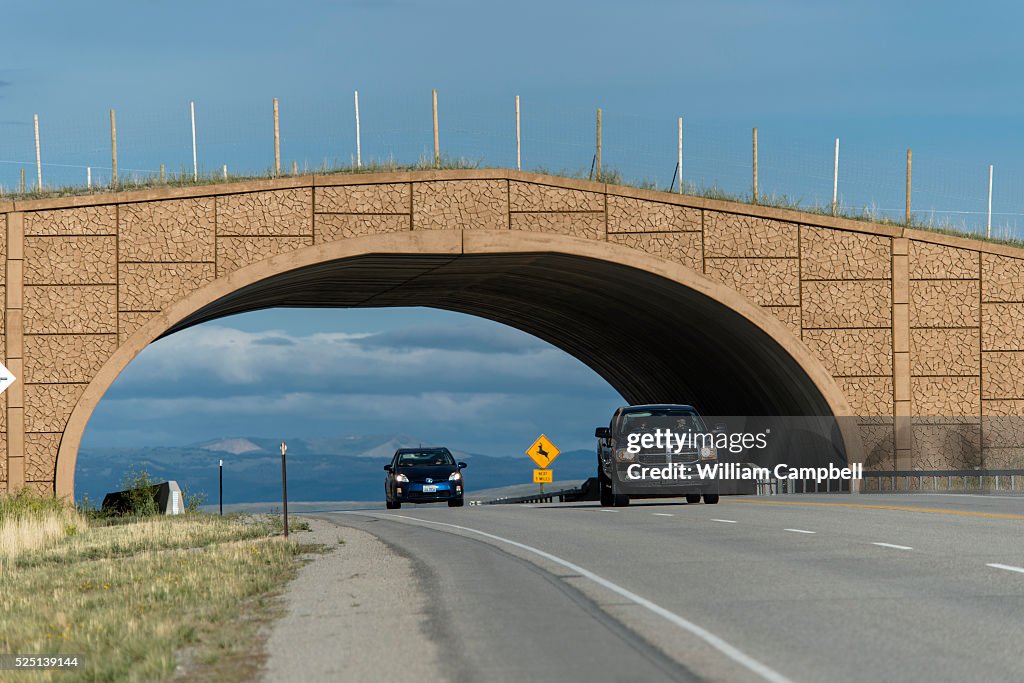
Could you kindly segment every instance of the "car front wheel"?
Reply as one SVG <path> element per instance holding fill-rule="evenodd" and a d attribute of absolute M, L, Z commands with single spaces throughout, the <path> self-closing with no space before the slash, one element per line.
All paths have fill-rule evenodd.
<path fill-rule="evenodd" d="M 704 494 L 703 499 L 705 504 L 717 504 L 719 501 L 719 494 Z"/>
<path fill-rule="evenodd" d="M 604 476 L 603 472 L 599 470 L 599 481 L 600 505 L 604 507 L 609 507 L 613 506 L 613 492 L 611 482 Z"/>
<path fill-rule="evenodd" d="M 696 504 L 700 503 L 701 499 L 701 495 L 697 494 L 686 495 L 686 500 L 688 504 Z"/>
<path fill-rule="evenodd" d="M 447 501 L 449 507 L 464 507 L 464 499 L 454 499 Z"/>
<path fill-rule="evenodd" d="M 400 509 L 401 507 L 401 503 L 397 501 L 393 502 L 389 501 L 386 501 L 386 508 L 389 509 Z"/>

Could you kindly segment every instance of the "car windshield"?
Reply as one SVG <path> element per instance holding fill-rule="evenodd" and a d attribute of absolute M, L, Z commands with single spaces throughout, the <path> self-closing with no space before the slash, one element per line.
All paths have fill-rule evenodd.
<path fill-rule="evenodd" d="M 403 453 L 399 455 L 398 465 L 402 467 L 415 466 L 434 466 L 455 465 L 454 459 L 448 452 L 440 451 L 424 451 L 420 452 L 413 452 Z"/>
<path fill-rule="evenodd" d="M 666 411 L 649 410 L 624 413 L 619 423 L 618 431 L 623 434 L 653 432 L 658 429 L 669 430 L 677 433 L 690 431 L 697 432 L 704 432 L 703 422 L 700 417 L 695 411 L 678 410 Z"/>

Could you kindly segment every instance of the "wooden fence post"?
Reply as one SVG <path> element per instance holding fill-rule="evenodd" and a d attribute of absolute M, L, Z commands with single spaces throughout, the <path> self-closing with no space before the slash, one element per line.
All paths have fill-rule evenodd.
<path fill-rule="evenodd" d="M 115 110 L 111 109 L 110 114 L 111 146 L 111 158 L 112 164 L 111 181 L 111 185 L 116 187 L 118 183 L 117 152 L 116 117 Z"/>
<path fill-rule="evenodd" d="M 434 159 L 435 168 L 440 168 L 439 136 L 438 115 L 438 108 L 437 89 L 432 89 L 433 131 Z"/>
<path fill-rule="evenodd" d="M 906 171 L 906 208 L 905 221 L 906 225 L 909 225 L 911 221 L 911 200 L 912 178 L 912 150 L 908 148 L 907 152 Z"/>
<path fill-rule="evenodd" d="M 752 133 L 753 150 L 752 155 L 752 173 L 753 177 L 752 182 L 752 195 L 753 203 L 757 204 L 759 199 L 758 180 L 758 131 L 757 127 L 754 127 Z"/>

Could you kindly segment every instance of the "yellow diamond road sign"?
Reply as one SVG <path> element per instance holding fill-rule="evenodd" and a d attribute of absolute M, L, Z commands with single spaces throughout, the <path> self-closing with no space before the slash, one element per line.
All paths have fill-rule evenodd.
<path fill-rule="evenodd" d="M 537 465 L 541 469 L 547 468 L 556 459 L 560 452 L 558 448 L 543 434 L 527 449 L 526 453 Z"/>

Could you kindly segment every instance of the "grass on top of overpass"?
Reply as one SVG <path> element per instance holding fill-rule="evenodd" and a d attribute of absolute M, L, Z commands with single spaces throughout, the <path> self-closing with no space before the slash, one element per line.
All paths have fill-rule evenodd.
<path fill-rule="evenodd" d="M 283 539 L 279 534 L 280 523 L 265 517 L 220 517 L 202 513 L 129 519 L 124 523 L 103 526 L 53 498 L 37 504 L 26 496 L 15 502 L 0 496 L 0 619 L 0 652 L 83 657 L 83 669 L 62 671 L 3 672 L 6 681 L 86 680 L 149 681 L 181 677 L 189 680 L 250 681 L 262 664 L 260 629 L 279 609 L 271 598 L 295 574 L 303 554 L 319 548 Z"/>
<path fill-rule="evenodd" d="M 991 238 L 946 224 L 936 224 L 932 220 L 926 221 L 912 213 L 910 223 L 897 221 L 880 216 L 870 206 L 857 209 L 840 208 L 834 215 L 830 205 L 819 204 L 807 205 L 784 194 L 761 195 L 755 203 L 752 195 L 730 193 L 716 186 L 701 186 L 683 181 L 685 194 L 690 196 L 833 216 L 877 224 L 917 229 L 991 243 L 1024 247 L 1024 239 Z M 171 187 L 183 187 L 271 179 L 276 177 L 272 169 L 256 175 L 225 174 L 221 171 L 204 172 L 195 177 L 191 171 L 184 169 L 164 174 L 163 178 L 154 174 L 143 176 L 131 172 L 115 185 L 95 185 L 91 188 L 75 185 L 28 190 L 22 193 L 0 194 L 0 200 L 28 200 L 100 194 L 112 191 L 129 191 Z M 483 169 L 479 161 L 442 155 L 437 166 L 432 158 L 421 157 L 415 164 L 400 164 L 393 160 L 370 161 L 357 169 L 354 165 L 330 166 L 325 163 L 314 169 L 304 167 L 294 175 L 314 173 L 318 175 L 361 174 L 438 170 Z M 669 193 L 674 191 L 649 180 L 633 181 L 626 178 L 617 170 L 605 169 L 595 178 L 592 170 L 552 170 L 538 166 L 532 172 L 571 179 L 592 180 L 603 183 Z M 282 177 L 294 174 L 282 172 Z"/>

